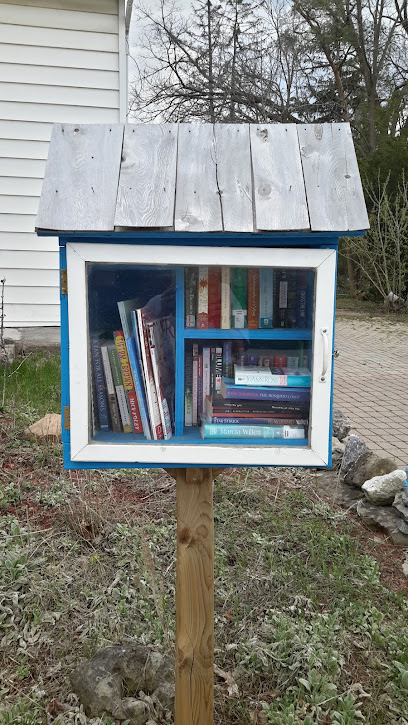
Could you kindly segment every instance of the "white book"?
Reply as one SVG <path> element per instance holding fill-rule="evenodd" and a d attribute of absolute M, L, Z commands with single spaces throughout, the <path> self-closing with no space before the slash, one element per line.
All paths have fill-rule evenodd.
<path fill-rule="evenodd" d="M 143 316 L 143 309 L 137 309 L 136 312 L 138 327 L 141 355 L 146 386 L 147 401 L 151 426 L 154 440 L 161 439 L 164 434 L 161 421 L 156 388 L 154 380 L 149 347 Z"/>
<path fill-rule="evenodd" d="M 148 338 L 153 374 L 156 390 L 159 410 L 163 431 L 164 439 L 170 439 L 172 436 L 172 430 L 170 414 L 166 398 L 163 393 L 161 378 L 160 373 L 155 334 L 155 329 L 160 320 L 156 320 L 151 322 L 146 323 L 146 329 Z"/>

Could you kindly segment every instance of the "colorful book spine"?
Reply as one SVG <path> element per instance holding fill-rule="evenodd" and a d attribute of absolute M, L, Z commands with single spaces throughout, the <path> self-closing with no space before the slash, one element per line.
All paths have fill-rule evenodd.
<path fill-rule="evenodd" d="M 203 362 L 203 385 L 202 396 L 203 394 L 202 403 L 202 410 L 205 411 L 205 405 L 206 397 L 211 395 L 211 390 L 210 367 L 210 352 L 211 352 L 209 347 L 204 347 L 202 352 Z"/>
<path fill-rule="evenodd" d="M 306 369 L 294 370 L 289 370 L 286 368 L 271 368 L 261 367 L 235 366 L 235 372 L 234 381 L 235 385 L 256 386 L 266 386 L 270 387 L 283 386 L 306 387 L 311 385 L 311 376 L 310 371 Z M 275 374 L 274 370 L 280 370 Z"/>
<path fill-rule="evenodd" d="M 215 350 L 215 364 L 214 387 L 214 391 L 219 394 L 221 387 L 222 374 L 223 364 L 223 351 L 221 347 L 217 347 Z"/>
<path fill-rule="evenodd" d="M 145 394 L 145 388 L 143 374 L 137 358 L 135 339 L 132 337 L 126 339 L 126 343 L 131 371 L 136 392 L 142 425 L 144 434 L 147 439 L 151 439 L 151 435 L 149 422 L 149 418 Z"/>
<path fill-rule="evenodd" d="M 111 422 L 113 431 L 120 432 L 122 429 L 119 410 L 116 396 L 114 383 L 109 359 L 108 348 L 106 344 L 100 347 L 105 378 Z"/>
<path fill-rule="evenodd" d="M 203 355 L 201 352 L 198 357 L 198 376 L 197 399 L 197 414 L 198 422 L 200 422 L 202 417 L 203 411 Z"/>
<path fill-rule="evenodd" d="M 248 288 L 247 292 L 248 302 L 248 315 L 247 319 L 248 325 L 248 329 L 259 329 L 259 285 L 260 271 L 256 268 L 248 268 Z"/>
<path fill-rule="evenodd" d="M 124 433 L 131 433 L 133 430 L 128 407 L 127 398 L 123 383 L 120 358 L 115 345 L 108 345 L 108 352 L 113 380 L 115 387 L 119 410 Z"/>
<path fill-rule="evenodd" d="M 221 329 L 230 329 L 231 325 L 231 287 L 230 289 L 231 279 L 230 268 L 225 266 L 221 268 Z"/>
<path fill-rule="evenodd" d="M 223 361 L 223 366 L 222 373 L 223 377 L 229 377 L 227 378 L 233 377 L 233 370 L 232 345 L 232 341 L 223 341 L 222 351 Z"/>
<path fill-rule="evenodd" d="M 254 387 L 246 386 L 238 386 L 234 384 L 233 380 L 223 378 L 221 384 L 221 394 L 225 399 L 259 400 L 299 402 L 310 402 L 310 388 L 301 388 L 273 387 L 258 386 Z"/>
<path fill-rule="evenodd" d="M 200 266 L 198 269 L 198 329 L 208 329 L 208 266 Z"/>
<path fill-rule="evenodd" d="M 232 327 L 236 329 L 242 329 L 247 327 L 247 268 L 235 267 L 231 271 L 231 317 Z"/>
<path fill-rule="evenodd" d="M 209 423 L 227 425 L 241 425 L 241 424 L 250 426 L 261 425 L 285 425 L 283 424 L 291 425 L 307 425 L 307 419 L 299 419 L 279 417 L 248 417 L 220 416 L 212 416 L 206 415 L 204 422 Z"/>
<path fill-rule="evenodd" d="M 273 270 L 270 268 L 260 268 L 259 293 L 259 327 L 262 329 L 271 329 L 273 326 Z"/>
<path fill-rule="evenodd" d="M 302 426 L 273 425 L 267 426 L 227 425 L 221 425 L 208 423 L 204 423 L 201 428 L 201 434 L 204 439 L 211 438 L 215 438 L 232 439 L 236 438 L 243 439 L 247 438 L 252 439 L 262 438 L 271 439 L 305 439 L 305 428 Z"/>
<path fill-rule="evenodd" d="M 192 425 L 196 426 L 198 422 L 198 344 L 194 343 L 193 345 L 192 368 L 192 375 L 193 373 L 192 382 Z"/>
<path fill-rule="evenodd" d="M 163 438 L 167 440 L 172 437 L 172 425 L 167 400 L 164 394 L 161 380 L 161 376 L 157 351 L 157 346 L 155 338 L 155 330 L 156 322 L 148 322 L 146 325 L 146 330 L 148 339 L 150 355 L 154 379 L 159 410 L 163 433 Z"/>
<path fill-rule="evenodd" d="M 96 398 L 100 429 L 106 431 L 110 430 L 109 418 L 108 401 L 107 390 L 106 392 L 101 352 L 100 347 L 100 342 L 98 336 L 91 336 L 91 348 L 92 356 Z"/>
<path fill-rule="evenodd" d="M 276 326 L 281 327 L 287 327 L 288 301 L 288 284 L 287 273 L 285 269 L 277 270 L 276 278 L 277 284 L 276 298 L 277 304 L 277 319 Z"/>
<path fill-rule="evenodd" d="M 134 386 L 126 345 L 123 333 L 122 331 L 115 331 L 114 335 L 116 347 L 118 352 L 121 364 L 123 382 L 127 397 L 130 414 L 134 432 L 142 434 L 143 430 L 136 392 Z"/>
<path fill-rule="evenodd" d="M 192 412 L 193 408 L 192 402 L 193 400 L 192 392 L 193 376 L 193 368 L 192 353 L 190 349 L 190 352 L 186 354 L 185 359 L 185 383 L 184 406 L 184 420 L 185 426 L 192 426 L 193 424 Z"/>
<path fill-rule="evenodd" d="M 296 304 L 295 327 L 303 329 L 307 327 L 307 275 L 306 270 L 298 270 L 297 277 L 297 287 Z"/>
<path fill-rule="evenodd" d="M 185 270 L 185 328 L 195 328 L 197 324 L 197 298 L 198 276 L 198 271 L 197 267 L 187 267 Z"/>
<path fill-rule="evenodd" d="M 220 328 L 221 320 L 221 267 L 208 267 L 208 328 Z"/>
<path fill-rule="evenodd" d="M 144 376 L 146 384 L 147 402 L 153 437 L 156 440 L 163 439 L 164 435 L 160 414 L 157 394 L 151 360 L 149 344 L 146 328 L 146 322 L 143 307 L 136 310 L 141 354 Z"/>

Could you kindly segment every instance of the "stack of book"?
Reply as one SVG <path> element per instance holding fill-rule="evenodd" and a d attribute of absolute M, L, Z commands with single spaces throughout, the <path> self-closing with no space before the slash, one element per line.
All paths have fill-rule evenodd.
<path fill-rule="evenodd" d="M 241 329 L 304 328 L 308 327 L 313 295 L 313 271 L 304 269 L 220 267 L 199 266 L 185 268 L 185 327 L 200 329 Z"/>
<path fill-rule="evenodd" d="M 91 353 L 93 365 L 92 406 L 92 422 L 93 432 L 99 430 L 142 434 L 147 439 L 159 440 L 171 438 L 174 428 L 175 364 L 175 340 L 174 319 L 169 315 L 157 316 L 150 306 L 138 307 L 138 299 L 118 302 L 122 330 L 112 331 L 112 340 L 101 340 L 98 335 L 91 335 Z"/>

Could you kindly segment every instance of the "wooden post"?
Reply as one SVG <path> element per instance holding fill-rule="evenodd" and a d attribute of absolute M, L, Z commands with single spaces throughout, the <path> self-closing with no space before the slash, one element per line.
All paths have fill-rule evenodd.
<path fill-rule="evenodd" d="M 213 469 L 178 469 L 176 473 L 177 489 L 177 573 L 176 596 L 176 663 L 175 682 L 176 686 L 175 717 L 175 725 L 212 725 L 213 721 L 214 618 L 214 529 L 213 506 Z"/>

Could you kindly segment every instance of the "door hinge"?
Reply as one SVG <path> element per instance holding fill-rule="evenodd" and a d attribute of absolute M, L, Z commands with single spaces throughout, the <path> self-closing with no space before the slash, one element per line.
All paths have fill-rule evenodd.
<path fill-rule="evenodd" d="M 64 430 L 70 431 L 70 406 L 64 406 Z"/>
<path fill-rule="evenodd" d="M 62 269 L 60 272 L 60 285 L 61 295 L 67 295 L 68 293 L 67 272 L 67 270 Z"/>

